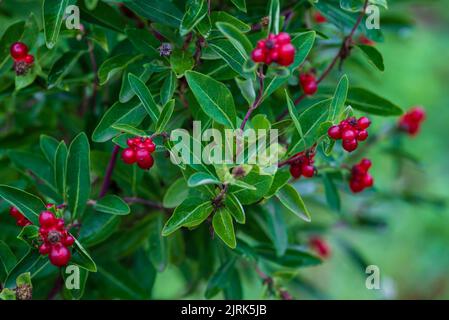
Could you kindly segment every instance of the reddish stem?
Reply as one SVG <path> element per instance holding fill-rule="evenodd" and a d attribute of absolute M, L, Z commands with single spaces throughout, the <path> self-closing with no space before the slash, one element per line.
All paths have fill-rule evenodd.
<path fill-rule="evenodd" d="M 117 159 L 118 154 L 121 148 L 117 145 L 115 145 L 106 171 L 101 190 L 99 194 L 99 198 L 102 198 L 107 192 L 109 188 L 113 171 L 114 170 Z"/>

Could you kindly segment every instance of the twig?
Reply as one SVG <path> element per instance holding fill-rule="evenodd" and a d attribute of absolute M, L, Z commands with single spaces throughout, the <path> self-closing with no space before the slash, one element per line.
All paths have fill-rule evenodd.
<path fill-rule="evenodd" d="M 120 148 L 118 145 L 115 145 L 107 168 L 99 196 L 99 198 L 102 198 L 107 192 L 109 188 L 111 180 L 111 177 L 116 164 L 117 158 Z"/>
<path fill-rule="evenodd" d="M 63 280 L 62 276 L 59 274 L 55 281 L 55 282 L 47 297 L 48 300 L 53 300 L 60 291 L 62 288 L 64 283 Z"/>
<path fill-rule="evenodd" d="M 341 64 L 349 55 L 352 43 L 352 39 L 357 29 L 362 21 L 365 14 L 368 3 L 368 0 L 365 0 L 364 6 L 355 24 L 348 35 L 344 40 L 339 50 L 336 55 L 317 81 L 317 84 L 320 84 L 330 73 L 339 60 Z M 302 100 L 306 98 L 306 94 L 302 93 L 294 102 L 296 107 Z M 278 116 L 276 120 L 279 121 L 283 119 L 288 114 L 288 110 L 285 110 L 282 114 Z"/>
<path fill-rule="evenodd" d="M 266 284 L 271 294 L 273 294 L 277 291 L 282 300 L 293 300 L 293 297 L 288 291 L 281 288 L 276 289 L 274 282 L 273 278 L 272 278 L 266 274 L 256 265 L 255 266 L 255 270 L 256 272 L 263 281 L 264 284 Z"/>
<path fill-rule="evenodd" d="M 124 197 L 123 200 L 129 204 L 135 203 L 144 205 L 152 208 L 166 211 L 170 212 L 171 210 L 167 208 L 166 208 L 160 203 L 154 201 L 136 197 Z"/>
<path fill-rule="evenodd" d="M 247 122 L 249 119 L 253 111 L 259 106 L 262 101 L 263 94 L 264 88 L 264 81 L 263 66 L 260 66 L 258 72 L 257 72 L 259 83 L 259 90 L 257 95 L 254 101 L 250 107 L 249 108 L 241 124 L 240 129 L 243 131 Z"/>

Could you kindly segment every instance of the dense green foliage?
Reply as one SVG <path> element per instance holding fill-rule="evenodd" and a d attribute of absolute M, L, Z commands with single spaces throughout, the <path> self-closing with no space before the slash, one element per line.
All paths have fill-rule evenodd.
<path fill-rule="evenodd" d="M 302 274 L 328 263 L 309 245 L 311 237 L 324 239 L 340 226 L 354 232 L 366 229 L 377 230 L 387 225 L 387 219 L 374 213 L 408 203 L 443 204 L 436 194 L 419 193 L 405 183 L 397 186 L 380 173 L 375 187 L 357 195 L 351 193 L 348 186 L 350 167 L 374 150 L 373 167 L 376 174 L 382 170 L 387 156 L 396 169 L 398 182 L 408 166 L 420 163 L 404 146 L 407 138 L 396 130 L 397 117 L 415 101 L 386 99 L 395 96 L 370 79 L 378 79 L 389 66 L 376 46 L 361 45 L 359 38 L 364 35 L 379 44 L 412 27 L 412 20 L 383 0 L 368 1 L 380 7 L 381 29 L 368 29 L 361 11 L 365 1 L 271 1 L 249 0 L 210 1 L 202 0 L 176 1 L 131 0 L 125 1 L 50 0 L 8 1 L 0 4 L 1 29 L 0 48 L 0 198 L 0 283 L 4 289 L 0 297 L 6 299 L 15 298 L 14 287 L 33 284 L 33 298 L 97 299 L 134 299 L 194 297 L 239 299 L 244 298 L 296 298 L 305 292 L 315 297 L 328 297 L 329 291 L 318 289 Z M 246 127 L 280 129 L 280 164 L 304 150 L 315 149 L 317 173 L 311 180 L 292 180 L 286 166 L 275 167 L 274 171 L 262 166 L 243 166 L 244 174 L 235 174 L 237 165 L 173 164 L 169 159 L 174 146 L 166 137 L 176 128 L 191 130 L 193 121 L 202 121 L 202 128 L 239 128 L 247 114 L 249 119 Z M 80 267 L 80 289 L 72 290 L 58 286 L 67 276 L 65 268 L 57 268 L 36 251 L 38 217 L 46 203 L 67 204 L 63 217 L 77 240 L 73 247 L 71 263 Z M 258 66 L 251 61 L 250 55 L 258 40 L 282 30 L 288 32 L 296 49 L 295 61 L 289 67 Z M 327 128 L 350 115 L 370 117 L 373 121 L 370 138 L 353 153 L 348 153 L 327 137 Z M 121 162 L 119 150 L 127 147 L 126 140 L 134 136 L 153 136 L 156 146 L 154 167 L 147 171 Z M 15 75 L 9 49 L 15 41 L 26 42 L 36 62 L 25 75 Z M 363 275 L 369 262 L 346 236 L 331 242 L 343 250 L 345 261 L 353 261 Z M 304 97 L 298 82 L 299 74 L 310 70 L 324 76 L 316 96 Z M 81 30 L 66 28 L 64 12 L 72 3 L 80 7 Z M 33 224 L 20 229 L 7 213 L 9 206 L 16 206 Z M 319 11 L 326 17 L 327 23 L 317 25 L 312 16 Z M 170 44 L 169 55 L 160 54 L 165 42 Z M 391 82 L 404 80 L 399 72 Z M 125 4 L 131 11 L 120 9 L 119 3 Z M 333 274 L 338 277 L 338 264 Z"/>

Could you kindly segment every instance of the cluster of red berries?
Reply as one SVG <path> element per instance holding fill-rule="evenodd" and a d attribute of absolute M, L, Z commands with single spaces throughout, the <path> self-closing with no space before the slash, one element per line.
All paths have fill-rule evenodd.
<path fill-rule="evenodd" d="M 320 237 L 316 236 L 314 236 L 310 238 L 309 243 L 310 247 L 321 257 L 323 258 L 327 258 L 330 256 L 331 252 L 330 248 L 328 244 L 325 240 Z"/>
<path fill-rule="evenodd" d="M 401 117 L 399 121 L 399 129 L 413 136 L 417 134 L 420 130 L 421 124 L 425 119 L 426 115 L 424 109 L 420 107 L 415 107 Z"/>
<path fill-rule="evenodd" d="M 317 80 L 314 74 L 310 73 L 303 73 L 305 74 L 300 74 L 299 80 L 304 93 L 307 95 L 313 95 L 317 92 L 318 86 Z"/>
<path fill-rule="evenodd" d="M 27 45 L 21 42 L 16 42 L 11 45 L 10 49 L 10 53 L 14 61 L 14 68 L 17 75 L 23 75 L 27 73 L 29 69 L 34 63 L 34 56 L 28 53 L 29 51 Z"/>
<path fill-rule="evenodd" d="M 369 159 L 363 158 L 360 163 L 353 166 L 351 173 L 350 184 L 350 188 L 352 192 L 357 193 L 362 191 L 366 188 L 372 187 L 374 182 L 373 178 L 368 172 L 372 164 Z"/>
<path fill-rule="evenodd" d="M 315 22 L 319 24 L 326 23 L 327 21 L 326 17 L 325 17 L 319 12 L 315 12 L 313 17 L 314 17 Z"/>
<path fill-rule="evenodd" d="M 294 159 L 290 164 L 290 172 L 293 178 L 297 179 L 303 176 L 307 178 L 310 178 L 314 176 L 316 170 L 314 166 L 314 159 L 315 153 L 310 151 L 306 152 L 302 152 L 293 157 Z"/>
<path fill-rule="evenodd" d="M 123 150 L 122 155 L 123 161 L 127 164 L 133 164 L 137 162 L 138 166 L 143 169 L 149 169 L 154 165 L 154 160 L 151 154 L 155 151 L 156 147 L 151 138 L 135 137 L 127 140 L 127 144 L 129 147 Z"/>
<path fill-rule="evenodd" d="M 24 227 L 32 224 L 31 221 L 30 221 L 21 213 L 19 211 L 16 207 L 10 207 L 9 211 L 11 216 L 15 218 L 17 226 Z"/>
<path fill-rule="evenodd" d="M 39 216 L 39 222 L 40 226 L 39 231 L 39 235 L 42 243 L 39 247 L 40 254 L 44 255 L 48 254 L 50 262 L 54 265 L 58 267 L 66 266 L 70 260 L 71 256 L 71 252 L 68 248 L 72 246 L 75 241 L 74 237 L 70 235 L 68 231 L 65 227 L 64 219 L 56 217 L 54 213 L 50 211 L 43 211 Z M 55 205 L 47 205 L 47 209 L 53 208 Z"/>
<path fill-rule="evenodd" d="M 358 146 L 358 141 L 365 141 L 368 137 L 368 133 L 367 128 L 370 126 L 371 122 L 367 117 L 362 117 L 357 120 L 355 117 L 351 117 L 345 120 L 344 120 L 338 125 L 333 126 L 328 129 L 328 136 L 332 139 L 337 140 L 342 139 L 342 146 L 346 151 L 351 152 L 355 150 Z"/>
<path fill-rule="evenodd" d="M 275 62 L 282 66 L 289 66 L 294 60 L 295 52 L 295 48 L 291 43 L 291 39 L 289 33 L 282 32 L 276 35 L 272 34 L 271 33 L 267 39 L 259 40 L 256 48 L 252 52 L 252 60 L 257 63 L 264 63 L 268 65 Z"/>

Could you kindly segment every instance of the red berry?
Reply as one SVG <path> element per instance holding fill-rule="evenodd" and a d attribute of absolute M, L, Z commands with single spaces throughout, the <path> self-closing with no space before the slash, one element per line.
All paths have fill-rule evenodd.
<path fill-rule="evenodd" d="M 327 243 L 322 239 L 318 237 L 314 237 L 310 239 L 310 246 L 316 251 L 318 255 L 324 258 L 326 258 L 330 256 L 330 249 Z"/>
<path fill-rule="evenodd" d="M 50 252 L 51 248 L 51 246 L 45 243 L 43 243 L 39 248 L 39 253 L 42 255 L 46 255 Z"/>
<path fill-rule="evenodd" d="M 32 65 L 34 62 L 34 56 L 32 55 L 27 54 L 29 55 L 25 56 L 24 60 L 27 64 Z"/>
<path fill-rule="evenodd" d="M 276 40 L 280 45 L 285 44 L 286 44 L 290 43 L 291 39 L 290 35 L 289 34 L 285 32 L 281 32 L 276 36 Z"/>
<path fill-rule="evenodd" d="M 367 117 L 361 117 L 357 122 L 358 127 L 363 130 L 363 129 L 367 129 L 370 126 L 371 122 Z"/>
<path fill-rule="evenodd" d="M 44 227 L 49 228 L 47 227 L 52 227 L 57 221 L 53 213 L 48 211 L 43 211 L 39 216 L 39 224 Z"/>
<path fill-rule="evenodd" d="M 295 55 L 295 47 L 290 43 L 286 43 L 288 44 L 283 44 L 278 50 L 279 57 L 277 62 L 281 65 L 284 66 L 288 66 L 293 63 Z"/>
<path fill-rule="evenodd" d="M 320 12 L 316 12 L 314 15 L 314 19 L 316 23 L 323 23 L 327 22 L 327 20 Z"/>
<path fill-rule="evenodd" d="M 54 225 L 55 228 L 59 230 L 63 230 L 65 225 L 64 219 L 60 218 L 61 219 L 56 219 L 56 221 Z"/>
<path fill-rule="evenodd" d="M 351 139 L 353 140 L 343 140 L 342 146 L 344 147 L 342 148 L 349 152 L 351 152 L 357 149 L 358 143 L 356 139 Z"/>
<path fill-rule="evenodd" d="M 363 191 L 364 187 L 363 183 L 361 181 L 357 180 L 351 180 L 350 183 L 350 188 L 352 192 L 357 193 Z"/>
<path fill-rule="evenodd" d="M 75 239 L 70 235 L 68 235 L 62 239 L 62 244 L 67 247 L 69 247 L 73 245 L 75 241 Z"/>
<path fill-rule="evenodd" d="M 310 165 L 305 165 L 303 166 L 302 167 L 302 174 L 306 177 L 310 178 L 314 176 L 315 170 L 314 166 Z"/>
<path fill-rule="evenodd" d="M 296 164 L 292 164 L 290 167 L 290 172 L 292 177 L 296 179 L 300 178 L 302 171 L 301 166 L 300 166 Z"/>
<path fill-rule="evenodd" d="M 374 181 L 372 176 L 370 174 L 366 174 L 366 176 L 365 174 L 362 181 L 364 186 L 365 187 L 369 187 L 373 186 Z"/>
<path fill-rule="evenodd" d="M 52 264 L 58 267 L 66 266 L 68 263 L 71 257 L 71 253 L 70 252 L 66 247 L 61 244 L 58 243 L 53 246 L 52 247 L 49 255 L 49 259 Z"/>
<path fill-rule="evenodd" d="M 260 48 L 257 48 L 253 50 L 251 56 L 253 61 L 257 63 L 260 63 L 265 61 L 266 57 L 265 52 L 264 50 Z"/>
<path fill-rule="evenodd" d="M 145 170 L 149 169 L 153 166 L 154 162 L 154 160 L 152 156 L 148 152 L 148 156 L 141 158 L 137 160 L 137 163 L 140 168 Z M 146 149 L 145 151 L 147 151 Z"/>
<path fill-rule="evenodd" d="M 341 139 L 341 131 L 339 126 L 331 126 L 328 130 L 328 136 L 332 139 L 336 140 Z"/>
<path fill-rule="evenodd" d="M 280 56 L 278 52 L 279 51 L 273 50 L 269 53 L 269 57 L 271 61 L 277 61 L 280 57 Z"/>
<path fill-rule="evenodd" d="M 146 149 L 142 148 L 136 151 L 136 157 L 137 161 L 142 160 L 150 156 L 150 152 Z"/>
<path fill-rule="evenodd" d="M 342 139 L 345 140 L 352 140 L 356 138 L 356 134 L 354 130 L 351 129 L 347 129 L 343 131 L 342 135 Z"/>
<path fill-rule="evenodd" d="M 259 40 L 257 43 L 257 48 L 264 49 L 265 49 L 266 45 L 265 47 L 265 40 Z"/>
<path fill-rule="evenodd" d="M 365 159 L 362 159 L 359 165 L 365 172 L 369 170 L 371 168 L 372 164 L 372 163 L 369 159 L 363 158 Z"/>
<path fill-rule="evenodd" d="M 10 53 L 12 57 L 16 60 L 24 59 L 27 56 L 28 52 L 28 48 L 24 43 L 20 42 L 15 42 L 17 43 L 12 44 L 10 48 Z"/>
<path fill-rule="evenodd" d="M 307 95 L 314 95 L 317 91 L 318 88 L 316 82 L 314 81 L 309 83 L 304 86 L 303 87 L 304 93 Z"/>
<path fill-rule="evenodd" d="M 419 107 L 415 107 L 410 111 L 410 115 L 411 119 L 412 119 L 416 122 L 420 122 L 425 119 L 425 111 L 423 108 Z"/>
<path fill-rule="evenodd" d="M 357 140 L 361 141 L 365 141 L 368 137 L 368 133 L 367 130 L 362 130 L 358 132 L 357 136 Z"/>
<path fill-rule="evenodd" d="M 9 211 L 11 216 L 17 219 L 22 217 L 23 216 L 16 207 L 10 207 Z"/>
<path fill-rule="evenodd" d="M 365 45 L 371 46 L 375 45 L 375 42 L 366 37 L 367 36 L 361 35 L 359 39 L 360 42 Z"/>
<path fill-rule="evenodd" d="M 48 203 L 48 205 L 47 203 L 45 207 L 48 209 L 52 209 L 54 206 L 55 208 L 55 204 L 52 203 Z"/>
<path fill-rule="evenodd" d="M 122 155 L 122 160 L 127 164 L 131 164 L 135 163 L 137 159 L 136 158 L 136 153 L 133 149 L 129 148 L 127 148 L 123 150 Z"/>

